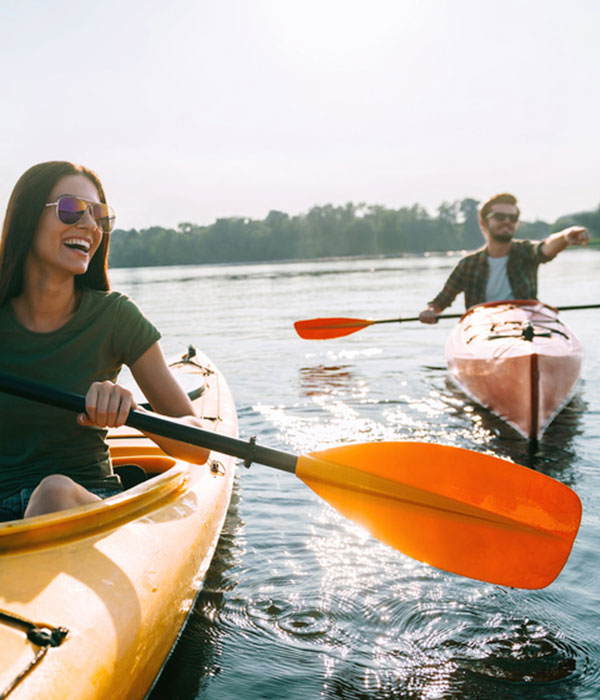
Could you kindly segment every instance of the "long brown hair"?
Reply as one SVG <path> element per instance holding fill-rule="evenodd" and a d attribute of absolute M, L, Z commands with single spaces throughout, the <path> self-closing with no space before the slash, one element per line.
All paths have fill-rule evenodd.
<path fill-rule="evenodd" d="M 18 180 L 13 190 L 8 204 L 0 241 L 0 306 L 10 299 L 19 295 L 22 291 L 25 262 L 31 248 L 42 212 L 52 190 L 59 180 L 69 175 L 82 175 L 90 180 L 96 187 L 100 200 L 106 204 L 106 199 L 102 185 L 98 177 L 93 171 L 66 161 L 51 161 L 38 164 L 28 169 Z M 109 235 L 104 234 L 100 245 L 84 274 L 75 277 L 75 288 L 89 288 L 108 291 L 110 287 L 107 274 L 109 242 Z"/>

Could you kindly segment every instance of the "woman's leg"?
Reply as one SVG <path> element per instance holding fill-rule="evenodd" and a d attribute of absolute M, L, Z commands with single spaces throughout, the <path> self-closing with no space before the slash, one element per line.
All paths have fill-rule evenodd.
<path fill-rule="evenodd" d="M 99 496 L 92 493 L 65 475 L 55 474 L 44 478 L 33 492 L 24 514 L 25 518 L 54 512 L 102 500 Z"/>

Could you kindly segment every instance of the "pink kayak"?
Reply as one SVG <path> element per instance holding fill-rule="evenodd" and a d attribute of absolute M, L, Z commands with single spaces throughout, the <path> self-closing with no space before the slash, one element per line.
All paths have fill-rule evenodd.
<path fill-rule="evenodd" d="M 504 420 L 526 438 L 534 440 L 540 438 L 551 421 L 573 396 L 581 369 L 583 351 L 581 343 L 571 330 L 563 324 L 554 308 L 534 300 L 491 302 L 475 306 L 468 310 L 449 336 L 445 350 L 447 363 L 453 379 L 468 396 Z"/>

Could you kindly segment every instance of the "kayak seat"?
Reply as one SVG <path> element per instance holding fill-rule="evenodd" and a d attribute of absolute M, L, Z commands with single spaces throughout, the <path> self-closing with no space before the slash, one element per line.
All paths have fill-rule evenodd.
<path fill-rule="evenodd" d="M 120 477 L 125 489 L 130 488 L 138 484 L 159 473 L 165 472 L 176 464 L 176 460 L 165 455 L 147 454 L 128 454 L 130 455 L 116 456 L 112 458 L 113 469 Z"/>
<path fill-rule="evenodd" d="M 136 464 L 121 464 L 119 465 L 113 465 L 114 472 L 119 476 L 124 489 L 128 489 L 146 480 L 148 476 L 145 470 L 140 466 Z"/>

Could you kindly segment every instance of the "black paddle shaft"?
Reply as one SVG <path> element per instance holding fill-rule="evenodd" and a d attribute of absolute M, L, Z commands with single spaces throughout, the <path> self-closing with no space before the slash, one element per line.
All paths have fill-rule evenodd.
<path fill-rule="evenodd" d="M 582 310 L 600 308 L 600 304 L 588 304 L 586 305 L 576 305 L 555 307 L 557 311 Z M 407 317 L 403 318 L 375 320 L 368 323 L 373 324 L 403 322 L 411 322 L 420 320 L 419 317 Z M 465 313 L 454 313 L 450 314 L 441 314 L 437 316 L 438 320 L 447 319 L 453 319 L 462 318 Z"/>
<path fill-rule="evenodd" d="M 257 445 L 254 440 L 246 441 L 180 423 L 175 420 L 131 409 L 126 424 L 139 430 L 199 446 L 243 459 L 247 467 L 253 462 L 294 473 L 298 456 L 278 450 Z M 85 413 L 85 398 L 77 394 L 61 390 L 36 382 L 0 372 L 0 391 L 31 400 L 79 413 Z"/>

